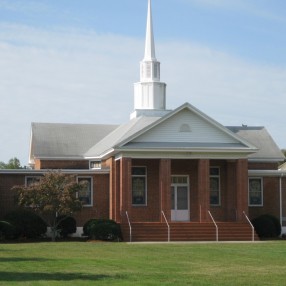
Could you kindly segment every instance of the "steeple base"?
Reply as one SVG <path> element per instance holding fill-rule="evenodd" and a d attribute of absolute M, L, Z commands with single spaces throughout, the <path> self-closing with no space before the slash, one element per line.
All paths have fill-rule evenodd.
<path fill-rule="evenodd" d="M 132 119 L 137 118 L 141 116 L 150 117 L 162 117 L 166 115 L 167 114 L 173 110 L 165 110 L 147 109 L 136 109 L 135 111 L 130 114 L 130 119 Z"/>

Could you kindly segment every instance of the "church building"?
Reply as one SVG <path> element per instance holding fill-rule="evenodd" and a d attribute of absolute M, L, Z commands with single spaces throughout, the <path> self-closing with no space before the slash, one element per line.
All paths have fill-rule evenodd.
<path fill-rule="evenodd" d="M 85 222 L 93 218 L 109 218 L 121 224 L 124 241 L 250 240 L 257 239 L 250 221 L 262 214 L 270 214 L 276 216 L 283 225 L 286 218 L 286 168 L 277 168 L 286 159 L 264 126 L 224 126 L 189 103 L 183 103 L 173 110 L 166 109 L 166 83 L 160 81 L 160 63 L 156 57 L 152 21 L 151 0 L 148 0 L 148 9 L 144 58 L 140 63 L 140 81 L 134 84 L 134 108 L 127 123 L 120 125 L 32 123 L 30 141 L 30 164 L 33 170 L 0 170 L 0 217 L 15 207 L 11 186 L 22 185 L 52 169 L 59 169 L 64 173 L 76 174 L 78 181 L 87 181 L 87 189 L 79 194 L 84 206 L 83 210 L 75 216 L 79 236 Z"/>

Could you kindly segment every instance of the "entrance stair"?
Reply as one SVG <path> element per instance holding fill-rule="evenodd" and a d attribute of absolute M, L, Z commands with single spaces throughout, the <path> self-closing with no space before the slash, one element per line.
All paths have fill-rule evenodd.
<path fill-rule="evenodd" d="M 216 241 L 217 239 L 216 227 L 213 223 L 209 222 L 202 223 L 198 222 L 169 222 L 170 236 L 170 241 Z M 124 241 L 139 242 L 152 242 L 150 241 L 159 242 L 168 241 L 168 228 L 166 223 L 156 222 L 133 222 L 131 225 L 131 241 L 130 238 L 130 229 L 128 224 L 121 224 L 121 229 Z M 252 241 L 252 229 L 248 223 L 236 222 L 217 222 L 218 232 L 218 241 Z M 257 235 L 254 231 L 254 240 L 259 240 Z"/>

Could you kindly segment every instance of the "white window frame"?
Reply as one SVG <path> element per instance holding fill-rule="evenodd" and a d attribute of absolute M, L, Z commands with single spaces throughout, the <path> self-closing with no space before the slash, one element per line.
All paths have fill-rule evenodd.
<path fill-rule="evenodd" d="M 42 176 L 38 175 L 37 176 L 33 176 L 29 175 L 30 176 L 25 176 L 25 186 L 28 187 L 29 185 L 28 184 L 28 180 L 31 179 L 38 179 L 35 181 L 39 180 L 40 181 Z"/>
<path fill-rule="evenodd" d="M 89 163 L 90 170 L 91 169 L 101 169 L 102 168 L 101 165 L 101 161 L 99 160 L 91 160 Z M 93 168 L 93 163 L 95 165 Z"/>
<path fill-rule="evenodd" d="M 263 190 L 263 177 L 249 177 L 248 180 L 248 205 L 251 207 L 263 207 L 263 200 L 264 202 L 263 195 L 264 191 Z M 260 182 L 260 189 L 261 199 L 261 203 L 259 204 L 254 204 L 252 203 L 251 205 L 250 199 L 251 189 L 250 191 L 251 185 L 250 181 L 252 180 L 259 180 Z M 251 191 L 254 192 L 256 191 Z"/>
<path fill-rule="evenodd" d="M 147 206 L 147 167 L 145 166 L 132 166 L 131 169 L 131 178 L 132 176 L 131 183 L 131 189 L 132 187 L 131 194 L 131 198 L 132 206 L 137 207 L 143 206 Z M 133 202 L 133 178 L 135 178 L 136 177 L 141 178 L 145 178 L 145 188 L 144 193 L 145 203 L 143 204 L 137 204 Z M 133 175 L 133 168 L 144 168 L 145 170 L 145 174 L 143 175 Z"/>
<path fill-rule="evenodd" d="M 91 176 L 77 176 L 77 183 L 79 183 L 81 179 L 90 179 L 90 204 L 83 204 L 83 207 L 92 207 L 93 205 L 93 177 Z M 77 196 L 78 198 L 78 194 L 77 192 Z"/>
<path fill-rule="evenodd" d="M 218 200 L 219 202 L 215 204 L 212 204 L 210 199 L 210 206 L 216 206 L 214 207 L 221 206 L 221 186 L 220 179 L 221 181 L 220 176 L 221 172 L 220 171 L 220 167 L 214 166 L 210 166 L 210 173 L 209 177 L 210 183 L 210 192 L 209 194 L 211 199 L 211 191 L 212 193 L 211 186 L 211 179 L 218 179 L 218 190 L 214 192 L 218 192 Z M 211 171 L 212 167 L 214 169 L 218 169 L 218 175 L 211 175 Z"/>

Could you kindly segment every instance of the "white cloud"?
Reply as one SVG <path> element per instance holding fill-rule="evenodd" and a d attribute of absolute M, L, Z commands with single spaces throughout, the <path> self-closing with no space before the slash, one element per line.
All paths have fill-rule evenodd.
<path fill-rule="evenodd" d="M 50 32 L 43 30 L 19 26 L 0 25 L 0 114 L 1 138 L 0 161 L 6 161 L 16 155 L 23 163 L 27 162 L 29 143 L 29 131 L 31 121 L 48 122 L 108 123 L 122 123 L 127 121 L 133 108 L 133 83 L 139 80 L 139 62 L 143 56 L 144 42 L 140 40 L 112 35 L 101 35 L 91 32 L 66 30 Z M 284 101 L 286 90 L 286 71 L 273 67 L 253 65 L 219 52 L 187 42 L 157 42 L 157 55 L 162 64 L 162 80 L 168 84 L 168 107 L 175 108 L 187 101 L 194 105 L 224 125 L 238 125 L 242 123 L 252 125 L 266 125 L 280 145 L 285 137 L 285 128 L 280 119 L 285 109 Z"/>
<path fill-rule="evenodd" d="M 279 11 L 276 6 L 271 3 L 267 1 L 253 0 L 231 0 L 233 1 L 227 0 L 179 0 L 184 3 L 192 4 L 206 8 L 217 9 L 229 10 L 234 11 L 240 11 L 246 14 L 249 14 L 259 18 L 277 22 L 286 23 L 286 19 L 283 11 Z"/>

